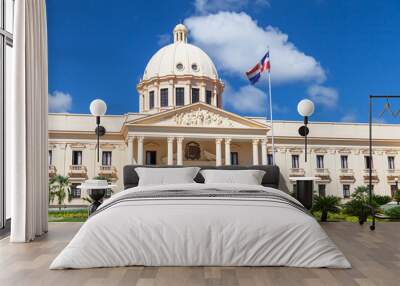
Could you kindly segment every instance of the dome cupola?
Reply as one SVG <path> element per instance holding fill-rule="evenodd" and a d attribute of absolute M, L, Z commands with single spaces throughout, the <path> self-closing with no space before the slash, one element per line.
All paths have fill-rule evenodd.
<path fill-rule="evenodd" d="M 174 42 L 182 42 L 187 43 L 187 41 L 188 29 L 183 24 L 180 24 L 176 25 L 173 32 L 174 38 Z"/>
<path fill-rule="evenodd" d="M 140 99 L 140 112 L 148 112 L 152 113 L 200 101 L 205 102 L 220 107 L 221 103 L 220 96 L 224 87 L 223 83 L 219 79 L 218 74 L 214 64 L 210 58 L 203 50 L 196 46 L 188 43 L 188 36 L 189 32 L 186 26 L 182 24 L 177 24 L 173 31 L 173 43 L 163 47 L 152 56 L 147 65 L 144 72 L 143 77 L 137 86 Z"/>

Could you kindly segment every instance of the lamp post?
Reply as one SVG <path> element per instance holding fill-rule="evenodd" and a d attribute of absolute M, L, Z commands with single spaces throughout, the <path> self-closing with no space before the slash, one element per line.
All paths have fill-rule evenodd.
<path fill-rule="evenodd" d="M 299 114 L 304 117 L 304 126 L 301 126 L 298 131 L 301 136 L 305 137 L 305 162 L 307 162 L 307 135 L 309 134 L 309 130 L 307 126 L 308 124 L 308 117 L 312 115 L 314 112 L 314 104 L 311 100 L 307 99 L 302 99 L 298 104 L 297 109 Z"/>
<path fill-rule="evenodd" d="M 99 153 L 100 145 L 99 147 L 100 136 L 102 136 L 106 133 L 106 129 L 102 126 L 100 126 L 100 117 L 104 115 L 106 113 L 107 107 L 106 103 L 102 100 L 100 99 L 96 99 L 91 102 L 90 107 L 90 111 L 92 115 L 96 116 L 96 122 L 97 128 L 96 126 L 95 132 L 97 136 L 97 160 L 99 163 Z"/>
<path fill-rule="evenodd" d="M 396 176 L 395 181 L 396 191 L 398 191 L 399 190 L 398 185 L 398 179 Z"/>

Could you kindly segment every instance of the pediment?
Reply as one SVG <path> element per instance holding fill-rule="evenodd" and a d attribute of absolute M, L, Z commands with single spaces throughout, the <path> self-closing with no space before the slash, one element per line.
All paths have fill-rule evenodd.
<path fill-rule="evenodd" d="M 203 103 L 194 103 L 196 104 L 189 105 L 179 108 L 163 112 L 127 122 L 130 125 L 140 125 L 176 127 L 225 128 L 246 128 L 267 129 L 268 127 L 263 124 L 247 118 L 225 111 Z"/>

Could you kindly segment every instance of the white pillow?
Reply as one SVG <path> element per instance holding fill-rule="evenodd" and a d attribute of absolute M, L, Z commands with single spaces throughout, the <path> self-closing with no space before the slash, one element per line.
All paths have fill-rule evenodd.
<path fill-rule="evenodd" d="M 139 177 L 138 187 L 139 186 L 158 185 L 175 184 L 194 183 L 194 179 L 201 168 L 197 167 L 172 168 L 151 168 L 139 167 L 134 169 Z"/>
<path fill-rule="evenodd" d="M 227 183 L 242 184 L 257 185 L 261 185 L 264 176 L 266 172 L 261 170 L 216 170 L 211 169 L 207 170 L 203 170 L 200 172 L 203 176 L 206 184 L 213 183 Z"/>

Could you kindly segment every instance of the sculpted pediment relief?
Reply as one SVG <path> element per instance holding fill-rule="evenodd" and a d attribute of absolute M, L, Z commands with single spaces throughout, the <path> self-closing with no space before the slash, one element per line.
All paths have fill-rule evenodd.
<path fill-rule="evenodd" d="M 228 117 L 206 109 L 201 109 L 200 107 L 194 109 L 186 110 L 176 113 L 170 117 L 155 123 L 155 125 L 160 125 L 190 127 L 209 127 L 232 128 L 244 128 L 249 127 L 233 120 Z"/>
<path fill-rule="evenodd" d="M 175 127 L 192 127 L 215 128 L 244 128 L 269 129 L 266 125 L 251 119 L 228 112 L 203 103 L 198 102 L 192 105 L 154 114 L 146 117 L 131 121 L 127 124 L 137 125 L 141 125 Z"/>

